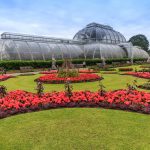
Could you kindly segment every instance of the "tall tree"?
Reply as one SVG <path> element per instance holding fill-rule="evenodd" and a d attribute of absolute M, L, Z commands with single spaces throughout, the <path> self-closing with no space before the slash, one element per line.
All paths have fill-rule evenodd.
<path fill-rule="evenodd" d="M 141 34 L 137 34 L 139 35 L 136 35 L 130 38 L 129 41 L 130 42 L 135 46 L 140 46 L 143 50 L 148 51 L 149 47 L 149 42 L 146 36 Z"/>

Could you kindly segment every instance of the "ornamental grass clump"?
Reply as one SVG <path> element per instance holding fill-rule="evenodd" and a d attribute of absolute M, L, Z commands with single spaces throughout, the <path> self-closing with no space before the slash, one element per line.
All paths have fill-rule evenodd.
<path fill-rule="evenodd" d="M 66 81 L 65 86 L 65 91 L 67 97 L 68 95 L 69 99 L 72 95 L 73 87 L 70 82 L 70 81 L 69 77 Z"/>
<path fill-rule="evenodd" d="M 138 88 L 137 84 L 137 80 L 134 80 L 132 84 L 127 83 L 127 91 L 130 93 L 135 90 L 137 90 L 137 86 Z"/>
<path fill-rule="evenodd" d="M 104 96 L 106 92 L 105 89 L 105 87 L 99 79 L 99 90 L 98 91 L 100 96 Z"/>
<path fill-rule="evenodd" d="M 58 73 L 57 77 L 62 78 L 74 77 L 78 77 L 79 75 L 78 71 L 74 69 L 70 69 L 68 70 L 64 69 L 60 69 L 58 72 Z"/>
<path fill-rule="evenodd" d="M 2 98 L 7 94 L 6 90 L 7 92 L 7 88 L 5 86 L 1 85 L 0 86 L 0 98 Z"/>
<path fill-rule="evenodd" d="M 78 70 L 74 69 L 74 65 L 72 63 L 70 59 L 65 59 L 60 70 L 58 71 L 58 75 L 56 75 L 60 78 L 76 77 L 80 76 L 79 75 Z"/>
<path fill-rule="evenodd" d="M 37 94 L 40 98 L 42 96 L 44 92 L 44 88 L 42 82 L 38 81 L 40 82 L 37 82 L 37 88 L 36 86 Z"/>

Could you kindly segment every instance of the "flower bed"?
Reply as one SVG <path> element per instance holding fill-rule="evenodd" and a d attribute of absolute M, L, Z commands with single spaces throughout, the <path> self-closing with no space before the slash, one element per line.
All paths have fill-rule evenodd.
<path fill-rule="evenodd" d="M 41 110 L 53 108 L 66 107 L 96 107 L 111 108 L 115 109 L 128 110 L 150 114 L 150 93 L 148 93 L 140 91 L 134 91 L 120 90 L 111 92 L 107 92 L 104 96 L 100 96 L 98 92 L 83 91 L 77 92 L 73 92 L 71 97 L 70 98 L 66 96 L 65 92 L 60 92 L 46 93 L 44 94 L 40 97 L 36 94 L 19 90 L 15 91 L 13 91 L 8 93 L 5 97 L 0 99 L 0 118 L 3 118 L 15 114 L 28 112 Z"/>
<path fill-rule="evenodd" d="M 96 81 L 102 79 L 101 77 L 96 74 L 78 74 L 80 75 L 76 77 L 72 77 L 68 78 L 70 79 L 70 82 L 74 83 L 83 82 L 87 82 Z M 59 77 L 58 78 L 57 74 L 50 74 L 42 76 L 35 80 L 36 81 L 40 81 L 44 83 L 56 83 L 54 84 L 58 83 L 57 84 L 61 83 L 65 83 L 67 78 Z"/>
<path fill-rule="evenodd" d="M 79 70 L 79 73 L 98 73 L 100 71 L 88 70 Z"/>
<path fill-rule="evenodd" d="M 43 71 L 39 73 L 41 74 L 54 74 L 59 72 L 56 70 L 52 70 L 50 71 Z"/>
<path fill-rule="evenodd" d="M 8 79 L 12 77 L 11 75 L 0 75 L 0 81 L 3 81 Z"/>
<path fill-rule="evenodd" d="M 142 78 L 149 79 L 150 79 L 150 72 L 126 72 L 128 73 L 124 73 L 124 75 L 131 75 Z"/>
<path fill-rule="evenodd" d="M 50 71 L 43 71 L 39 73 L 41 74 L 54 74 L 59 72 L 56 70 L 52 70 Z M 98 73 L 98 71 L 90 70 L 79 70 L 79 73 Z"/>

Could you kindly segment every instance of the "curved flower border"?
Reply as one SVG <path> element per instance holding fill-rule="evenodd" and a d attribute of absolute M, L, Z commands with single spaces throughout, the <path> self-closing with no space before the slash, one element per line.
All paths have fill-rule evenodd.
<path fill-rule="evenodd" d="M 105 108 L 116 109 L 132 111 L 143 113 L 150 114 L 150 93 L 148 93 L 141 91 L 137 91 L 119 90 L 110 92 L 106 92 L 102 97 L 98 92 L 83 91 L 77 92 L 73 92 L 71 97 L 68 97 L 65 92 L 58 92 L 46 93 L 44 94 L 40 97 L 36 94 L 19 90 L 15 91 L 13 91 L 8 93 L 4 98 L 0 98 L 0 118 L 2 118 L 16 114 L 30 112 L 42 110 L 54 108 L 59 108 L 64 107 L 68 108 L 73 107 L 100 107 Z"/>
<path fill-rule="evenodd" d="M 130 75 L 141 78 L 150 79 L 150 72 L 128 72 L 123 74 L 124 75 Z"/>
<path fill-rule="evenodd" d="M 39 73 L 41 74 L 54 74 L 59 72 L 56 70 L 52 70 L 50 71 L 43 71 Z M 98 73 L 100 71 L 88 70 L 79 70 L 79 73 Z"/>
<path fill-rule="evenodd" d="M 10 78 L 12 78 L 12 76 L 10 75 L 0 75 L 0 81 L 4 81 Z"/>
<path fill-rule="evenodd" d="M 69 77 L 70 82 L 73 83 L 88 82 L 99 81 L 97 80 L 103 79 L 103 78 L 96 74 L 79 74 L 79 76 L 77 77 Z M 65 83 L 67 79 L 68 78 L 63 78 L 57 77 L 57 74 L 48 74 L 43 76 L 42 76 L 35 80 L 36 81 L 38 81 L 49 84 L 56 84 Z"/>

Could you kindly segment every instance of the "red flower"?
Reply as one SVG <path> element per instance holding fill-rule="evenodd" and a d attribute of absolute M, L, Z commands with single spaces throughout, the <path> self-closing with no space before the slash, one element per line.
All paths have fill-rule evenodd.
<path fill-rule="evenodd" d="M 68 80 L 72 82 L 80 82 L 95 81 L 101 79 L 101 77 L 99 75 L 95 74 L 79 74 L 79 76 L 77 77 L 70 77 Z M 58 74 L 50 74 L 42 76 L 37 79 L 38 80 L 42 82 L 49 83 L 62 83 L 66 82 L 66 78 L 61 78 L 56 75 Z"/>
<path fill-rule="evenodd" d="M 150 72 L 128 72 L 124 74 L 127 75 L 131 75 L 142 78 L 150 79 Z"/>
<path fill-rule="evenodd" d="M 0 75 L 0 81 L 3 81 L 8 79 L 12 77 L 11 75 Z"/>
<path fill-rule="evenodd" d="M 70 103 L 71 103 L 75 104 L 72 106 L 77 106 L 84 101 L 84 105 L 90 106 L 88 105 L 92 104 L 96 104 L 93 106 L 103 106 L 107 107 L 112 106 L 110 107 L 115 106 L 118 108 L 122 109 L 122 106 L 126 107 L 126 109 L 142 111 L 143 112 L 150 113 L 150 93 L 148 93 L 141 91 L 134 91 L 130 92 L 126 90 L 121 90 L 109 92 L 106 92 L 104 96 L 100 96 L 97 92 L 83 91 L 77 92 L 73 92 L 71 97 L 69 98 L 66 94 L 65 92 L 58 92 L 46 93 L 44 94 L 40 97 L 36 94 L 19 90 L 15 91 L 13 91 L 8 93 L 5 97 L 0 99 L 0 114 L 3 113 L 7 113 L 9 116 L 10 110 L 12 114 L 15 109 L 15 113 L 18 113 L 25 109 L 30 111 L 35 108 L 37 109 L 41 109 L 55 107 L 68 107 Z"/>

